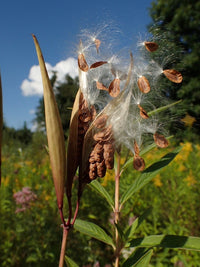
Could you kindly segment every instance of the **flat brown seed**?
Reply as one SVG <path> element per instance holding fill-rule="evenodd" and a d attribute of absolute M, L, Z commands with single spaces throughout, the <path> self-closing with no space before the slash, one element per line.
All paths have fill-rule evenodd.
<path fill-rule="evenodd" d="M 162 135 L 157 133 L 156 133 L 153 135 L 154 139 L 154 140 L 157 146 L 161 148 L 166 148 L 169 144 L 168 140 Z"/>
<path fill-rule="evenodd" d="M 106 87 L 101 83 L 97 81 L 96 82 L 97 89 L 102 90 L 108 91 L 108 88 Z"/>
<path fill-rule="evenodd" d="M 135 156 L 134 158 L 133 165 L 134 169 L 138 170 L 139 171 L 143 171 L 145 168 L 145 163 L 144 159 L 139 156 Z"/>
<path fill-rule="evenodd" d="M 138 104 L 138 106 L 140 110 L 140 116 L 144 119 L 148 119 L 149 117 L 146 111 Z"/>
<path fill-rule="evenodd" d="M 163 74 L 171 81 L 175 83 L 181 83 L 183 79 L 183 78 L 180 72 L 177 71 L 172 69 L 165 69 L 167 70 L 163 70 Z"/>
<path fill-rule="evenodd" d="M 119 95 L 120 91 L 120 80 L 119 78 L 115 78 L 110 84 L 108 89 L 109 91 L 110 96 L 115 97 L 117 97 Z"/>
<path fill-rule="evenodd" d="M 101 61 L 93 63 L 90 67 L 90 69 L 96 68 L 107 63 L 107 61 Z"/>
<path fill-rule="evenodd" d="M 149 92 L 151 88 L 150 89 L 150 85 L 149 82 L 145 76 L 141 76 L 140 78 L 139 76 L 138 82 L 138 86 L 141 92 L 145 93 L 145 94 Z"/>
<path fill-rule="evenodd" d="M 94 121 L 94 126 L 99 129 L 102 128 L 103 128 L 107 125 L 106 124 L 108 117 L 108 115 L 104 114 L 100 116 Z"/>
<path fill-rule="evenodd" d="M 99 53 L 99 49 L 101 42 L 99 39 L 95 39 L 94 42 L 96 46 L 97 53 Z"/>
<path fill-rule="evenodd" d="M 78 57 L 78 65 L 81 70 L 85 72 L 87 72 L 89 69 L 89 67 L 87 63 L 83 54 L 79 54 Z"/>
<path fill-rule="evenodd" d="M 154 42 L 150 42 L 146 41 L 144 43 L 145 47 L 149 52 L 153 52 L 157 50 L 158 48 L 158 44 Z"/>

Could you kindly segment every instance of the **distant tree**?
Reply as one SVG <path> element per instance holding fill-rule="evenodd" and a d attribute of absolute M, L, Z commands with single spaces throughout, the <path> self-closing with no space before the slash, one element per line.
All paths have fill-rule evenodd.
<path fill-rule="evenodd" d="M 158 1 L 153 1 L 150 10 L 150 14 L 153 21 L 152 25 L 150 25 L 149 30 L 156 39 L 159 36 L 163 37 L 163 40 L 160 39 L 161 50 L 164 54 L 165 49 L 171 52 L 175 58 L 176 65 L 172 60 L 171 66 L 167 63 L 165 67 L 172 67 L 182 72 L 183 76 L 183 82 L 181 86 L 171 86 L 170 83 L 166 83 L 162 86 L 167 86 L 169 92 L 169 96 L 173 99 L 183 99 L 182 108 L 182 112 L 179 112 L 179 115 L 188 114 L 195 117 L 196 121 L 194 124 L 197 134 L 200 134 L 199 126 L 200 120 L 200 47 L 199 49 L 200 41 L 200 1 L 196 0 L 156 0 Z M 160 58 L 162 61 L 162 54 Z M 159 51 L 157 56 L 159 56 Z"/>
<path fill-rule="evenodd" d="M 73 79 L 68 75 L 66 75 L 64 82 L 60 83 L 57 83 L 57 77 L 55 72 L 52 78 L 51 82 L 54 92 L 55 92 L 56 100 L 58 107 L 65 135 L 67 135 L 67 131 L 69 127 L 71 112 L 76 93 L 78 89 L 78 78 Z M 36 122 L 38 130 L 44 130 L 45 128 L 45 119 L 44 106 L 44 102 L 43 98 L 41 98 L 37 107 L 36 112 L 36 116 L 34 120 Z"/>

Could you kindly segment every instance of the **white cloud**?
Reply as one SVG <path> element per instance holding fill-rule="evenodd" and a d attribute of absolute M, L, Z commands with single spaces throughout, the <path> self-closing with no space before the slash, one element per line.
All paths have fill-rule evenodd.
<path fill-rule="evenodd" d="M 43 89 L 41 76 L 40 69 L 39 65 L 35 65 L 31 67 L 31 68 L 27 79 L 24 80 L 21 85 L 21 90 L 23 95 L 26 96 L 31 96 L 36 95 L 40 96 L 43 95 Z M 58 62 L 55 66 L 51 66 L 49 63 L 45 63 L 50 79 L 55 71 L 57 74 L 57 82 L 63 82 L 64 80 L 65 75 L 68 74 L 73 78 L 74 78 L 78 75 L 77 60 L 71 57 L 70 57 L 65 60 Z"/>

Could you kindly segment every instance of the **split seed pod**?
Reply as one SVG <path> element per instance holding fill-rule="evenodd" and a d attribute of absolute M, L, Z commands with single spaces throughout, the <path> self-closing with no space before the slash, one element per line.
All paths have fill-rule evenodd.
<path fill-rule="evenodd" d="M 115 78 L 110 84 L 108 89 L 109 91 L 110 96 L 115 97 L 117 97 L 119 95 L 120 91 L 120 80 L 119 78 Z"/>
<path fill-rule="evenodd" d="M 87 72 L 89 70 L 89 66 L 88 65 L 83 54 L 82 53 L 78 55 L 78 65 L 81 70 L 85 72 Z"/>
<path fill-rule="evenodd" d="M 181 83 L 183 79 L 183 78 L 180 72 L 177 71 L 172 69 L 165 69 L 167 70 L 163 70 L 163 74 L 171 81 L 175 83 Z"/>
<path fill-rule="evenodd" d="M 40 66 L 44 91 L 44 101 L 45 113 L 46 127 L 48 143 L 50 159 L 53 177 L 57 197 L 57 201 L 59 209 L 62 210 L 63 204 L 64 188 L 65 184 L 66 172 L 66 157 L 64 137 L 61 121 L 53 90 L 49 79 L 45 64 L 42 53 L 37 40 L 33 34 L 33 37 Z"/>
<path fill-rule="evenodd" d="M 150 85 L 149 82 L 145 76 L 141 76 L 140 78 L 139 76 L 138 82 L 138 86 L 141 92 L 145 93 L 145 94 L 149 92 L 151 88 L 150 89 Z"/>
<path fill-rule="evenodd" d="M 149 52 L 153 52 L 157 50 L 158 48 L 158 44 L 154 42 L 150 42 L 146 41 L 144 43 L 145 47 Z"/>
<path fill-rule="evenodd" d="M 169 144 L 168 140 L 162 135 L 157 133 L 156 132 L 153 136 L 155 142 L 158 147 L 162 148 L 166 148 Z"/>
<path fill-rule="evenodd" d="M 1 151 L 2 141 L 2 137 L 3 121 L 3 110 L 2 95 L 2 90 L 1 77 L 1 73 L 0 75 L 0 186 L 1 184 Z"/>

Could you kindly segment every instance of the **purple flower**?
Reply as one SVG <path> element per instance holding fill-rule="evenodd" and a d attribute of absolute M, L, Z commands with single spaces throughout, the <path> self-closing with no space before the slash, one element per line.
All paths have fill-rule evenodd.
<path fill-rule="evenodd" d="M 33 193 L 29 187 L 25 187 L 20 191 L 19 191 L 14 194 L 13 195 L 14 198 L 17 206 L 15 213 L 23 212 L 30 208 L 30 204 L 36 200 L 37 198 L 36 194 Z"/>

